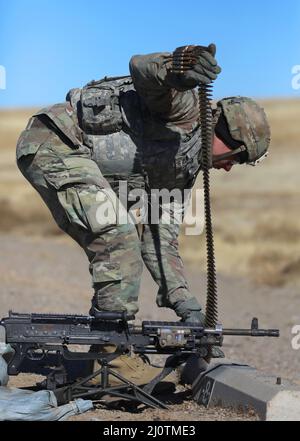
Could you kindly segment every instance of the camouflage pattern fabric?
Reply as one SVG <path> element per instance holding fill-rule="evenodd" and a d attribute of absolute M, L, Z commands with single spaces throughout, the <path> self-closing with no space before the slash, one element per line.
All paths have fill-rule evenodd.
<path fill-rule="evenodd" d="M 197 91 L 193 90 L 179 91 L 175 89 L 168 84 L 168 69 L 171 67 L 170 60 L 171 53 L 154 53 L 146 55 L 137 55 L 132 57 L 129 64 L 131 74 L 136 91 L 144 103 L 150 114 L 146 115 L 147 119 L 144 129 L 145 130 L 144 137 L 147 139 L 174 139 L 174 132 L 184 137 L 191 133 L 198 127 L 199 111 Z"/>
<path fill-rule="evenodd" d="M 42 122 L 36 116 L 30 124 L 30 137 L 28 131 L 21 136 L 18 145 L 18 166 L 23 174 L 39 193 L 49 208 L 58 226 L 76 240 L 85 251 L 90 262 L 90 267 L 95 293 L 92 303 L 102 310 L 123 310 L 134 314 L 138 309 L 137 303 L 142 267 L 140 244 L 135 227 L 132 223 L 119 225 L 116 213 L 116 198 L 108 183 L 101 173 L 95 162 L 90 159 L 90 150 L 83 145 L 77 148 L 66 143 L 66 139 L 62 139 L 54 130 Z M 112 214 L 106 223 L 97 217 L 97 212 L 104 204 L 109 207 Z M 34 153 L 38 145 L 38 150 Z"/>
<path fill-rule="evenodd" d="M 239 96 L 235 97 L 224 98 L 217 103 L 217 106 L 222 109 L 224 115 L 228 123 L 228 127 L 231 135 L 234 140 L 240 141 L 247 147 L 248 157 L 248 162 L 253 162 L 257 160 L 267 152 L 270 142 L 270 130 L 266 115 L 263 109 L 253 100 L 247 97 L 242 97 Z"/>
<path fill-rule="evenodd" d="M 39 193 L 49 208 L 57 224 L 85 250 L 90 263 L 89 267 L 95 292 L 92 305 L 101 310 L 125 310 L 134 314 L 138 309 L 138 297 L 143 260 L 159 287 L 157 301 L 158 306 L 172 307 L 178 316 L 185 318 L 193 311 L 198 314 L 201 308 L 198 302 L 190 292 L 183 270 L 183 266 L 178 250 L 178 239 L 179 225 L 175 223 L 166 224 L 160 218 L 158 225 L 145 221 L 139 237 L 136 226 L 129 222 L 124 224 L 119 222 L 117 211 L 118 204 L 126 211 L 119 203 L 117 181 L 125 178 L 131 189 L 144 188 L 148 191 L 154 188 L 181 189 L 191 188 L 200 169 L 199 157 L 200 145 L 198 97 L 196 90 L 177 90 L 168 83 L 170 52 L 133 56 L 130 61 L 130 77 L 124 78 L 126 83 L 119 95 L 104 82 L 92 82 L 87 88 L 73 89 L 68 93 L 66 102 L 41 110 L 29 122 L 27 127 L 21 135 L 17 147 L 17 159 L 20 170 Z M 113 122 L 107 119 L 111 97 L 113 97 Z M 103 127 L 97 127 L 103 118 L 110 133 L 102 132 Z M 99 211 L 103 214 L 109 206 L 109 216 L 99 218 Z M 98 89 L 105 90 L 104 95 L 97 97 Z M 84 111 L 79 113 L 81 99 Z M 123 118 L 121 127 L 119 109 Z M 104 113 L 97 113 L 103 107 Z"/>
<path fill-rule="evenodd" d="M 135 228 L 132 224 L 118 225 L 117 218 L 110 218 L 108 224 L 102 224 L 97 221 L 97 209 L 99 209 L 99 201 L 105 203 L 112 200 L 113 211 L 116 215 L 117 198 L 94 161 L 90 159 L 90 150 L 84 146 L 74 149 L 71 145 L 65 144 L 59 135 L 37 118 L 34 118 L 30 126 L 30 139 L 28 132 L 24 139 L 22 135 L 18 144 L 18 166 L 23 174 L 40 194 L 50 210 L 59 227 L 76 240 L 85 251 L 90 261 L 90 268 L 95 292 L 92 304 L 97 308 L 103 310 L 124 310 L 135 314 L 139 308 L 137 303 L 142 269 L 141 256 L 152 276 L 159 286 L 157 301 L 158 306 L 170 307 L 183 316 L 185 311 L 181 311 L 182 303 L 193 298 L 189 291 L 181 259 L 178 253 L 178 241 L 179 225 L 173 222 L 173 214 L 171 210 L 171 224 L 166 224 L 161 220 L 158 225 L 144 224 L 140 241 Z M 39 141 L 37 153 L 32 154 L 37 145 Z M 33 146 L 29 143 L 33 139 Z M 103 197 L 99 198 L 99 192 Z"/>
<path fill-rule="evenodd" d="M 118 197 L 118 180 L 127 180 L 129 189 L 177 189 L 181 191 L 192 186 L 201 167 L 201 146 L 200 141 L 198 96 L 195 90 L 180 90 L 171 84 L 168 73 L 171 66 L 171 53 L 155 53 L 146 55 L 136 55 L 130 59 L 130 77 L 117 78 L 113 86 L 107 79 L 90 83 L 82 89 L 73 89 L 67 94 L 66 102 L 43 109 L 32 118 L 21 135 L 17 147 L 17 159 L 19 168 L 45 201 L 58 225 L 79 243 L 88 256 L 95 294 L 92 303 L 93 307 L 103 310 L 124 310 L 134 314 L 138 309 L 138 296 L 143 260 L 158 286 L 157 305 L 171 308 L 182 318 L 203 321 L 200 304 L 189 290 L 178 251 L 178 239 L 179 225 L 175 222 L 165 223 L 162 215 L 157 224 L 147 221 L 143 222 L 142 231 L 139 235 L 135 226 L 131 222 L 121 223 L 118 216 L 128 213 Z M 232 137 L 245 143 L 251 161 L 268 149 L 269 131 L 266 119 L 254 101 L 238 97 L 220 101 L 215 115 L 216 119 L 221 107 L 228 122 Z M 174 206 L 161 206 L 162 213 L 166 210 L 174 217 L 175 213 Z"/>
<path fill-rule="evenodd" d="M 182 262 L 178 253 L 178 225 L 172 224 L 168 225 L 160 221 L 158 225 L 144 224 L 140 241 L 135 227 L 132 223 L 119 224 L 115 208 L 120 203 L 111 187 L 120 175 L 125 175 L 133 188 L 140 188 L 146 183 L 141 181 L 145 171 L 148 176 L 147 188 L 190 188 L 200 167 L 197 160 L 199 150 L 198 115 L 197 94 L 192 90 L 182 92 L 171 88 L 166 81 L 166 69 L 164 53 L 133 57 L 130 63 L 132 79 L 139 98 L 137 107 L 136 95 L 128 91 L 129 99 L 121 102 L 126 133 L 122 134 L 96 135 L 99 150 L 89 143 L 80 123 L 80 117 L 77 113 L 77 105 L 80 94 L 78 88 L 68 94 L 69 101 L 42 110 L 32 118 L 18 141 L 17 150 L 18 165 L 23 174 L 39 193 L 49 208 L 57 224 L 80 244 L 87 254 L 95 292 L 92 305 L 101 310 L 125 310 L 134 314 L 138 309 L 137 303 L 142 267 L 142 258 L 159 286 L 157 301 L 158 306 L 169 306 L 182 318 L 191 310 L 200 310 L 200 305 L 190 292 L 184 275 Z M 99 222 L 98 214 L 104 206 L 111 208 L 109 217 Z M 132 146 L 132 157 L 127 158 L 121 144 Z M 143 149 L 142 161 L 136 162 L 136 152 L 132 145 L 133 140 L 139 153 Z M 165 146 L 166 150 L 163 162 L 156 163 Z M 111 141 L 122 149 L 108 148 Z M 128 159 L 126 169 L 122 169 L 123 159 Z M 172 150 L 181 149 L 177 157 Z M 106 154 L 106 160 L 102 162 L 103 154 Z M 110 169 L 112 163 L 118 169 Z M 141 113 L 138 119 L 136 109 Z M 172 154 L 174 161 L 170 165 Z"/>
<path fill-rule="evenodd" d="M 184 266 L 178 251 L 178 237 L 180 225 L 174 221 L 174 204 L 171 204 L 167 207 L 162 207 L 162 212 L 167 211 L 170 216 L 171 223 L 165 223 L 162 215 L 158 224 L 144 224 L 141 237 L 141 248 L 143 260 L 147 268 L 159 287 L 156 300 L 156 304 L 160 307 L 168 307 L 173 309 L 177 315 L 184 318 L 187 311 L 183 305 L 193 305 L 193 309 L 200 311 L 201 307 L 198 301 L 190 292 L 189 287 L 184 272 Z"/>

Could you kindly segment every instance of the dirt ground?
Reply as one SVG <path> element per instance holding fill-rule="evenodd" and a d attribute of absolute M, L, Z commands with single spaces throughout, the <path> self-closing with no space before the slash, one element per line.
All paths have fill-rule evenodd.
<path fill-rule="evenodd" d="M 226 338 L 224 350 L 228 358 L 250 364 L 266 372 L 290 379 L 300 384 L 299 369 L 300 351 L 293 350 L 291 344 L 293 326 L 300 323 L 300 233 L 299 211 L 300 175 L 298 169 L 300 154 L 298 147 L 300 136 L 300 100 L 280 101 L 271 100 L 264 104 L 271 123 L 272 141 L 269 158 L 258 167 L 236 167 L 229 173 L 218 171 L 212 173 L 212 197 L 219 298 L 219 319 L 224 327 L 249 327 L 252 316 L 258 316 L 261 328 L 280 328 L 281 335 L 279 339 Z M 21 110 L 17 109 L 8 111 L 0 110 L 0 248 L 0 317 L 5 316 L 9 309 L 27 312 L 50 312 L 87 313 L 92 293 L 86 258 L 78 246 L 59 232 L 39 197 L 21 175 L 15 164 L 15 143 L 29 116 L 33 113 L 32 109 Z M 98 409 L 72 419 L 105 420 L 256 420 L 256 415 L 238 413 L 227 410 L 202 408 L 190 400 L 190 392 L 179 387 L 175 396 L 164 397 L 170 406 L 170 411 L 144 410 L 137 414 L 118 410 Z M 205 304 L 205 253 L 204 236 L 186 236 L 183 229 L 180 239 L 180 246 L 192 292 Z M 156 288 L 149 276 L 144 272 L 141 294 L 141 306 L 138 319 L 177 319 L 172 311 L 156 308 L 155 303 Z M 10 384 L 14 386 L 29 385 L 33 380 L 32 376 L 11 377 Z M 196 184 L 201 189 L 201 177 Z"/>
<path fill-rule="evenodd" d="M 5 316 L 9 309 L 21 312 L 35 312 L 86 313 L 89 308 L 91 293 L 86 257 L 78 246 L 61 237 L 43 238 L 9 234 L 0 236 L 1 244 L 0 271 L 1 282 L 0 291 L 0 317 Z M 278 339 L 269 338 L 257 339 L 246 337 L 231 337 L 225 339 L 224 352 L 228 358 L 252 365 L 266 372 L 291 379 L 300 383 L 299 370 L 299 360 L 300 354 L 291 347 L 291 329 L 294 324 L 300 323 L 300 299 L 297 289 L 292 287 L 276 287 L 256 286 L 247 280 L 220 276 L 218 280 L 219 296 L 219 318 L 224 327 L 249 327 L 251 318 L 255 315 L 259 317 L 261 327 L 268 328 L 279 327 L 282 336 Z M 162 397 L 170 403 L 170 411 L 145 410 L 138 414 L 122 411 L 98 409 L 72 419 L 121 420 L 194 420 L 243 420 L 256 419 L 255 415 L 238 413 L 219 409 L 206 409 L 192 402 L 189 393 L 180 387 L 173 397 Z M 137 319 L 176 320 L 175 313 L 165 308 L 155 308 L 155 285 L 145 270 L 140 294 L 141 306 Z M 188 279 L 192 290 L 204 304 L 205 300 L 204 291 L 198 288 L 204 285 L 205 274 L 188 271 Z M 29 374 L 10 378 L 10 386 L 30 386 L 34 380 Z"/>

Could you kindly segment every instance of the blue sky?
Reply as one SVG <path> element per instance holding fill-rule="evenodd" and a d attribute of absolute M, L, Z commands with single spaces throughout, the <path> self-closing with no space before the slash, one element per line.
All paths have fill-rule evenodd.
<path fill-rule="evenodd" d="M 171 51 L 182 44 L 208 44 L 215 41 L 217 48 L 217 59 L 223 70 L 214 87 L 214 96 L 246 95 L 256 97 L 291 96 L 300 97 L 300 89 L 294 91 L 291 85 L 293 65 L 300 65 L 300 0 L 254 0 L 245 2 L 234 0 L 221 1 L 195 0 L 188 1 L 170 0 L 134 1 L 106 0 L 0 0 L 0 64 L 6 68 L 6 90 L 0 90 L 0 106 L 38 106 L 63 101 L 66 93 L 71 87 L 80 87 L 92 79 L 100 78 L 105 75 L 120 75 L 128 73 L 128 61 L 133 54 L 161 51 Z"/>

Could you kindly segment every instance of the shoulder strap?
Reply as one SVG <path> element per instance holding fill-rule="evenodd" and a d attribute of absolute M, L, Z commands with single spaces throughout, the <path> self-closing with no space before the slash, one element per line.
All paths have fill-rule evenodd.
<path fill-rule="evenodd" d="M 66 102 L 66 103 L 57 104 L 50 107 L 43 108 L 33 116 L 46 115 L 57 128 L 76 146 L 80 146 L 81 144 L 79 133 L 79 129 L 76 125 L 72 117 L 73 113 L 73 109 L 71 108 L 70 104 Z"/>
<path fill-rule="evenodd" d="M 128 79 L 128 85 L 131 81 L 132 82 L 130 74 L 125 76 L 121 76 L 111 77 L 106 76 L 103 78 L 99 80 L 93 80 L 88 83 L 83 87 L 85 88 L 90 87 L 94 87 L 101 84 L 105 82 L 110 82 L 115 81 Z M 124 82 L 125 84 L 127 83 L 125 82 Z"/>

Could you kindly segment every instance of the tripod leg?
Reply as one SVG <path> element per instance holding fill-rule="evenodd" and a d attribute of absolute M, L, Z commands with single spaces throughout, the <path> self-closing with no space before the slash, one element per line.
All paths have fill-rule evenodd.
<path fill-rule="evenodd" d="M 108 395 L 120 397 L 120 399 L 133 400 L 153 408 L 158 408 L 167 409 L 167 406 L 148 392 L 136 385 L 109 368 L 106 364 L 92 374 L 68 386 L 57 389 L 53 391 L 61 404 L 66 403 L 76 398 L 93 397 L 99 398 L 104 395 Z M 102 384 L 109 383 L 109 376 L 111 375 L 119 379 L 121 383 L 120 386 L 108 387 L 103 387 Z M 97 375 L 101 375 L 101 383 L 98 385 L 87 385 L 88 382 Z"/>

